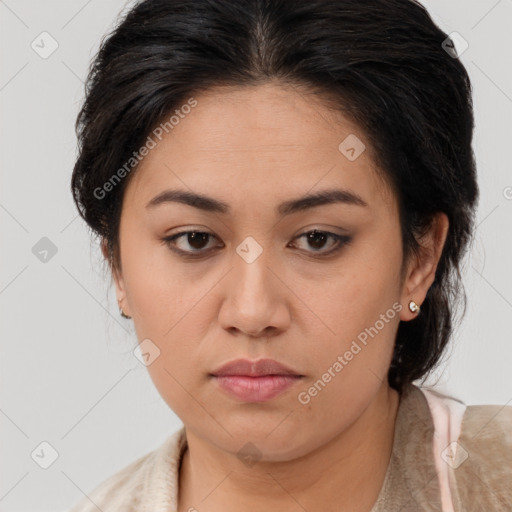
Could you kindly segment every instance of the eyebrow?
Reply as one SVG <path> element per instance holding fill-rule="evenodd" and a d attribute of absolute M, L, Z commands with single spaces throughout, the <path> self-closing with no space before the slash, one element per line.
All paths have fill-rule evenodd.
<path fill-rule="evenodd" d="M 303 211 L 319 206 L 338 203 L 367 207 L 369 205 L 359 195 L 349 190 L 339 189 L 329 189 L 283 202 L 276 207 L 276 214 L 284 216 Z M 159 205 L 170 202 L 175 202 L 185 204 L 204 211 L 223 214 L 229 214 L 232 208 L 226 203 L 217 199 L 200 194 L 187 191 L 177 190 L 165 190 L 157 195 L 147 203 L 146 208 L 153 208 Z"/>

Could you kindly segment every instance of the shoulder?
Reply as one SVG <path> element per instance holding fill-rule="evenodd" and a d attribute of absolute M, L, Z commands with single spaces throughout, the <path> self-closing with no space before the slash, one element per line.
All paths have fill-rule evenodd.
<path fill-rule="evenodd" d="M 512 509 L 512 489 L 510 485 L 512 478 L 512 405 L 466 405 L 458 399 L 430 390 L 422 389 L 429 405 L 436 430 L 434 438 L 434 452 L 441 480 L 448 478 L 451 497 L 455 506 L 455 512 L 466 510 L 490 510 L 503 511 Z"/>
<path fill-rule="evenodd" d="M 457 449 L 461 453 L 453 470 L 456 477 L 458 498 L 463 503 L 470 503 L 479 510 L 510 510 L 512 506 L 512 488 L 510 484 L 512 480 L 512 405 L 469 405 L 466 409 L 463 419 Z"/>
<path fill-rule="evenodd" d="M 512 434 L 511 430 L 512 424 L 512 405 L 468 405 L 463 420 L 463 431 L 464 435 L 474 437 L 478 436 L 480 440 L 493 440 L 500 439 L 504 442 L 512 443 Z"/>
<path fill-rule="evenodd" d="M 183 427 L 166 439 L 164 443 L 154 450 L 140 457 L 109 477 L 83 496 L 68 512 L 96 512 L 99 508 L 102 512 L 133 511 L 139 511 L 143 507 L 154 504 L 155 500 L 172 501 L 175 497 L 177 480 L 179 459 L 186 443 L 184 429 Z M 161 485 L 164 481 L 168 485 Z M 166 496 L 161 495 L 165 492 Z"/>

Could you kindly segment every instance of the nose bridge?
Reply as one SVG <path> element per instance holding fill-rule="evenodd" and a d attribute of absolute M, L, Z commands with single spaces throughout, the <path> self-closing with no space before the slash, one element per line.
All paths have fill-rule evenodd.
<path fill-rule="evenodd" d="M 232 284 L 229 291 L 237 302 L 239 307 L 243 309 L 245 313 L 250 314 L 255 312 L 256 308 L 260 308 L 268 307 L 268 302 L 272 300 L 273 289 L 271 281 L 272 274 L 267 267 L 271 263 L 269 260 L 270 250 L 263 250 L 262 246 L 252 238 L 248 236 L 237 248 L 233 263 L 235 268 L 232 274 Z"/>
<path fill-rule="evenodd" d="M 254 238 L 248 237 L 236 248 L 236 254 L 233 255 L 233 269 L 229 274 L 229 278 L 225 288 L 225 295 L 219 319 L 224 328 L 229 329 L 236 328 L 241 331 L 253 334 L 265 331 L 268 327 L 283 328 L 286 321 L 285 304 L 280 303 L 283 299 L 282 292 L 274 274 L 277 270 L 271 271 L 273 265 L 271 251 L 263 248 Z"/>

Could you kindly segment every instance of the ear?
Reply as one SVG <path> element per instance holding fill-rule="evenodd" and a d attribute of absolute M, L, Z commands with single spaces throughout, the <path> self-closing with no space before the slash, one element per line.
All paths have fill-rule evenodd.
<path fill-rule="evenodd" d="M 102 239 L 101 246 L 102 253 L 104 257 L 107 261 L 110 267 L 116 290 L 117 301 L 119 306 L 124 311 L 125 315 L 132 316 L 127 302 L 125 288 L 124 283 L 121 272 L 114 263 L 110 261 L 108 252 L 107 241 L 106 239 Z"/>
<path fill-rule="evenodd" d="M 424 302 L 427 292 L 434 281 L 437 267 L 447 237 L 449 226 L 449 219 L 445 213 L 441 212 L 436 214 L 427 233 L 418 240 L 421 246 L 418 256 L 412 255 L 404 282 L 402 290 L 401 304 L 404 306 L 400 314 L 400 319 L 406 321 L 414 319 L 418 313 L 411 312 L 408 306 L 410 301 L 414 300 L 419 307 Z"/>

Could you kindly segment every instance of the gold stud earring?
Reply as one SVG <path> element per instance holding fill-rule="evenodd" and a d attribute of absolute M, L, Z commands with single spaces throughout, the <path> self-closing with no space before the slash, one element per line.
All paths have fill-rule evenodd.
<path fill-rule="evenodd" d="M 409 303 L 409 308 L 411 312 L 415 313 L 419 313 L 420 311 L 420 307 L 415 301 L 411 300 Z"/>

